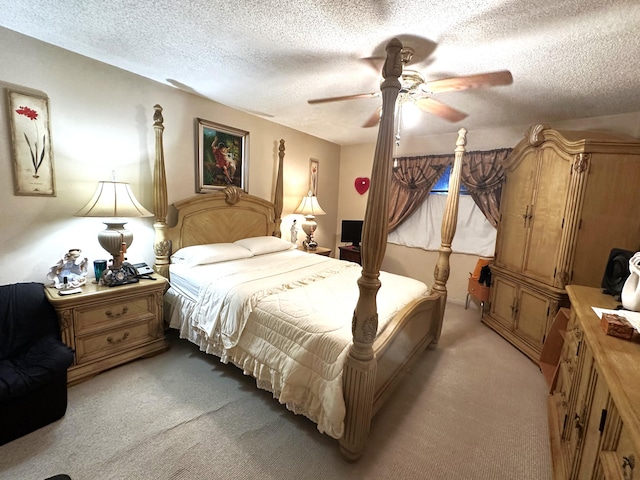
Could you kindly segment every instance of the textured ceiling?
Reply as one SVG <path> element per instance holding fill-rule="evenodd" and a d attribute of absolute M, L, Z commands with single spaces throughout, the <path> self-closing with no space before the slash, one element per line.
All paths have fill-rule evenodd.
<path fill-rule="evenodd" d="M 437 99 L 470 115 L 457 125 L 423 113 L 419 125 L 405 134 L 424 135 L 454 132 L 461 126 L 472 129 L 626 113 L 640 110 L 640 2 L 636 0 L 458 0 L 400 0 L 378 1 L 350 0 L 108 0 L 0 0 L 0 26 L 4 27 L 118 67 L 339 144 L 374 142 L 377 128 L 361 128 L 380 103 L 378 97 L 309 106 L 308 99 L 377 91 L 380 76 L 363 58 L 383 54 L 385 43 L 395 35 L 417 51 L 418 62 L 413 64 L 428 80 L 507 69 L 513 73 L 514 85 L 440 94 Z"/>

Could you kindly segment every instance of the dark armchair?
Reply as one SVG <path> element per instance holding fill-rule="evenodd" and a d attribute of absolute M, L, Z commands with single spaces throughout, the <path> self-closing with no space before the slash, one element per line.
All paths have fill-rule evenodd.
<path fill-rule="evenodd" d="M 60 329 L 57 314 L 46 298 L 43 283 L 18 283 L 0 286 L 0 445 L 6 443 L 59 419 L 65 414 L 67 405 L 67 369 L 73 361 L 73 351 L 61 341 Z"/>

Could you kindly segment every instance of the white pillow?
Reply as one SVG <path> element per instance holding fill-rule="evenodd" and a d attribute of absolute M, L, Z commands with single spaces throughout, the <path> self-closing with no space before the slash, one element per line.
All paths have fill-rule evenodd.
<path fill-rule="evenodd" d="M 210 244 L 190 246 L 180 249 L 170 257 L 173 264 L 184 264 L 194 266 L 248 258 L 253 255 L 249 250 L 241 246 L 230 243 L 218 243 L 214 244 Z"/>
<path fill-rule="evenodd" d="M 289 242 L 278 237 L 270 236 L 261 236 L 257 237 L 253 237 L 235 241 L 234 244 L 241 246 L 251 251 L 252 255 L 259 255 L 287 250 L 294 248 L 294 245 Z"/>

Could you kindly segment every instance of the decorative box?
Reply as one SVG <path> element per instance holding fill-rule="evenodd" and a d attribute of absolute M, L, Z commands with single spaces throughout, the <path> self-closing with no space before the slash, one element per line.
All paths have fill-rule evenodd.
<path fill-rule="evenodd" d="M 626 339 L 631 339 L 633 335 L 634 329 L 632 325 L 621 315 L 613 314 L 603 313 L 601 321 L 601 327 L 606 334 L 616 337 Z"/>

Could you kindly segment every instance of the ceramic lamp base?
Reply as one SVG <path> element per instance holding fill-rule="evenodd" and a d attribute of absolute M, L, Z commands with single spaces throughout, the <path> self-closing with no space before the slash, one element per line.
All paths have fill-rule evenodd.
<path fill-rule="evenodd" d="M 126 222 L 104 222 L 107 227 L 106 229 L 101 231 L 98 235 L 98 241 L 103 248 L 112 255 L 114 259 L 119 258 L 122 247 L 122 243 L 125 243 L 127 248 L 130 246 L 133 240 L 133 235 L 131 231 L 126 230 L 124 226 Z"/>

